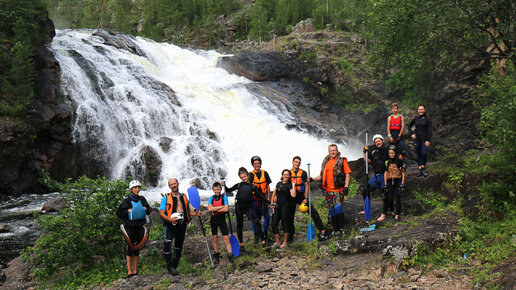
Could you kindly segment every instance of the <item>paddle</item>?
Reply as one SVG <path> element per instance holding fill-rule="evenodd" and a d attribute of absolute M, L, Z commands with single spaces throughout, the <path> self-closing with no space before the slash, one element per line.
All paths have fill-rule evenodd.
<path fill-rule="evenodd" d="M 239 243 L 237 239 L 233 234 L 231 221 L 229 209 L 228 211 L 228 216 L 230 231 L 231 234 L 229 239 L 232 251 L 234 257 L 238 257 L 240 253 L 240 248 Z M 226 193 L 225 190 L 225 186 L 223 187 L 224 191 L 224 195 Z M 224 180 L 224 178 L 221 179 Z"/>
<path fill-rule="evenodd" d="M 194 208 L 198 211 L 200 206 L 200 199 L 199 195 L 198 190 L 195 186 L 188 188 L 188 195 L 190 202 Z M 212 268 L 214 268 L 214 265 L 209 247 L 206 236 L 204 227 L 201 216 L 197 216 L 199 217 L 200 225 L 205 241 L 207 250 Z"/>
<path fill-rule="evenodd" d="M 308 199 L 309 203 L 308 208 L 309 206 L 309 222 L 307 230 L 307 240 L 308 242 L 312 241 L 315 237 L 315 231 L 314 227 L 312 223 L 311 212 L 311 203 L 310 190 L 310 186 L 307 186 L 308 194 Z M 308 181 L 310 177 L 310 163 L 308 163 Z"/>
<path fill-rule="evenodd" d="M 371 219 L 371 206 L 369 197 L 368 194 L 365 198 L 364 205 L 364 217 L 366 221 L 372 220 Z M 366 182 L 368 182 L 368 148 L 366 151 L 366 155 L 364 159 L 365 163 Z M 368 132 L 365 133 L 366 139 L 365 146 L 367 147 L 368 136 Z"/>

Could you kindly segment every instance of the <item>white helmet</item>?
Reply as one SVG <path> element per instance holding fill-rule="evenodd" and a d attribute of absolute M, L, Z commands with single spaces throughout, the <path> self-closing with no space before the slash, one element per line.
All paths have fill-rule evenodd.
<path fill-rule="evenodd" d="M 375 134 L 372 139 L 374 144 L 375 139 L 379 138 L 382 139 L 383 142 L 384 139 L 381 134 Z"/>
<path fill-rule="evenodd" d="M 141 188 L 141 185 L 139 181 L 137 180 L 132 180 L 129 184 L 129 189 L 130 191 L 133 187 L 140 186 Z"/>

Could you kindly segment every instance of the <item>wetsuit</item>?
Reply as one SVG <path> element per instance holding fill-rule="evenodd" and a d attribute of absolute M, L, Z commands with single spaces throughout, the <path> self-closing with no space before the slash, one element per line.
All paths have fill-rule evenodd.
<path fill-rule="evenodd" d="M 140 202 L 142 207 L 146 208 L 145 212 L 146 216 L 150 214 L 150 207 L 145 197 L 139 195 L 135 196 L 131 194 L 123 200 L 119 207 L 117 211 L 117 216 L 124 220 L 124 228 L 132 243 L 135 244 L 139 244 L 142 240 L 144 236 L 145 231 L 143 226 L 145 225 L 146 221 L 145 215 L 143 218 L 135 220 L 131 220 L 129 214 L 129 209 L 133 209 L 133 204 Z M 139 251 L 131 251 L 128 246 L 125 251 L 127 251 L 126 256 L 139 256 Z"/>
<path fill-rule="evenodd" d="M 370 193 L 377 188 L 385 188 L 384 179 L 384 174 L 386 170 L 385 162 L 389 159 L 388 153 L 388 149 L 384 146 L 380 147 L 373 145 L 368 148 L 373 148 L 368 151 L 368 159 L 371 160 L 370 165 L 374 175 L 369 180 L 365 191 L 363 191 L 363 196 L 364 200 L 368 195 L 371 201 Z"/>
<path fill-rule="evenodd" d="M 425 141 L 430 141 L 432 136 L 432 123 L 430 119 L 425 115 L 420 115 L 416 117 L 410 122 L 408 126 L 409 134 L 411 135 L 416 134 L 416 139 L 414 140 L 414 144 L 417 156 L 417 160 L 418 166 L 425 166 L 427 162 L 427 157 L 428 149 L 425 145 Z M 415 133 L 412 129 L 413 126 L 415 126 Z"/>
<path fill-rule="evenodd" d="M 163 221 L 165 226 L 164 244 L 163 251 L 166 263 L 171 263 L 172 267 L 177 269 L 183 248 L 187 225 L 190 220 L 189 211 L 189 202 L 185 194 L 180 194 L 179 198 L 172 196 L 172 193 L 168 193 L 161 199 L 160 210 L 164 210 L 169 218 L 174 213 L 178 212 L 178 204 L 180 201 L 183 214 L 183 219 L 178 221 L 175 225 L 167 221 Z M 173 250 L 173 254 L 172 251 L 172 241 L 174 241 Z"/>
<path fill-rule="evenodd" d="M 220 230 L 223 236 L 227 236 L 228 234 L 228 227 L 225 218 L 226 213 L 212 212 L 211 218 L 210 219 L 210 223 L 212 234 L 213 235 L 217 235 L 217 229 L 220 228 Z M 215 207 L 226 205 L 229 205 L 227 196 L 223 195 L 214 195 L 209 198 L 209 199 L 208 203 Z"/>
<path fill-rule="evenodd" d="M 240 243 L 244 244 L 243 235 L 243 220 L 244 214 L 254 224 L 257 229 L 259 237 L 264 242 L 265 237 L 260 225 L 259 221 L 254 210 L 252 210 L 253 196 L 257 197 L 266 204 L 270 203 L 262 193 L 262 192 L 253 185 L 249 183 L 242 182 L 237 184 L 236 184 L 230 188 L 225 187 L 225 192 L 228 193 L 237 190 L 235 207 L 235 211 L 237 222 L 237 235 Z"/>
<path fill-rule="evenodd" d="M 387 190 L 384 194 L 383 199 L 383 209 L 382 213 L 386 215 L 388 210 L 393 211 L 393 204 L 395 199 L 396 205 L 395 215 L 401 215 L 401 191 L 402 175 L 405 169 L 403 160 L 396 158 L 393 159 L 389 158 L 386 163 L 387 170 L 385 173 L 387 180 L 387 184 L 385 185 Z"/>
<path fill-rule="evenodd" d="M 291 169 L 291 177 L 292 175 L 291 181 L 296 181 L 296 196 L 294 200 L 297 205 L 300 205 L 304 201 L 305 197 L 306 185 L 308 177 L 306 171 L 299 169 L 296 173 Z M 320 232 L 324 231 L 324 226 L 322 221 L 318 213 L 313 204 L 311 204 L 311 212 L 312 218 L 316 227 Z M 295 227 L 292 223 L 289 239 L 295 234 Z M 292 217 L 291 220 L 293 223 L 295 214 L 295 208 L 291 213 Z"/>
<path fill-rule="evenodd" d="M 252 205 L 253 210 L 255 211 L 259 221 L 263 216 L 263 231 L 265 236 L 267 236 L 268 230 L 270 223 L 270 219 L 271 219 L 268 206 L 263 201 L 256 197 L 254 197 L 254 201 Z M 266 171 L 262 170 L 259 172 L 250 171 L 249 176 L 249 182 L 255 185 L 258 189 L 262 191 L 263 195 L 267 197 L 267 185 L 271 184 L 272 182 L 269 175 Z M 254 224 L 251 224 L 253 232 L 257 235 L 257 229 Z M 263 177 L 261 176 L 263 171 Z"/>
<path fill-rule="evenodd" d="M 279 232 L 278 226 L 281 219 L 283 230 L 286 234 L 291 232 L 291 227 L 293 224 L 293 217 L 292 212 L 294 212 L 296 204 L 295 200 L 291 196 L 290 190 L 292 189 L 292 183 L 286 183 L 278 182 L 276 186 L 276 198 L 277 196 L 276 205 L 272 219 L 272 230 L 274 234 L 278 234 Z"/>

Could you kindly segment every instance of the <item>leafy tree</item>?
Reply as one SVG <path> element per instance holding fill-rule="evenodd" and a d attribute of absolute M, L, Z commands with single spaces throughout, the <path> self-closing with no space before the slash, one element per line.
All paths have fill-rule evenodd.
<path fill-rule="evenodd" d="M 116 215 L 116 211 L 123 197 L 128 194 L 127 189 L 127 182 L 119 180 L 111 181 L 104 178 L 99 178 L 95 180 L 86 177 L 82 177 L 73 182 L 69 180 L 65 183 L 58 185 L 60 194 L 65 200 L 68 206 L 54 215 L 42 215 L 37 218 L 37 223 L 41 231 L 41 235 L 34 246 L 26 249 L 22 254 L 23 258 L 33 263 L 35 267 L 35 274 L 38 278 L 43 279 L 61 271 L 71 274 L 91 265 L 95 257 L 100 257 L 110 261 L 120 255 L 123 243 L 119 228 L 120 221 Z"/>
<path fill-rule="evenodd" d="M 431 0 L 427 1 L 399 0 L 374 0 L 368 17 L 367 36 L 375 42 L 372 58 L 380 70 L 395 69 L 393 77 L 399 80 L 392 82 L 400 87 L 405 94 L 415 94 L 416 89 L 423 87 L 429 73 L 437 69 L 446 67 L 451 61 L 467 58 L 479 58 L 490 59 L 495 51 L 500 57 L 507 58 L 513 55 L 515 25 L 513 12 L 516 8 L 515 2 L 508 0 L 498 0 L 486 2 L 481 0 L 464 1 L 460 0 L 446 1 Z M 497 49 L 488 49 L 492 46 Z"/>
<path fill-rule="evenodd" d="M 514 117 L 516 113 L 516 69 L 513 61 L 509 60 L 502 71 L 495 63 L 489 74 L 482 77 L 480 83 L 474 91 L 476 107 L 480 109 L 482 113 L 479 128 L 483 134 L 483 138 L 492 149 L 492 153 L 486 155 L 484 163 L 488 166 L 490 173 L 489 182 L 485 182 L 480 188 L 484 203 L 488 210 L 496 216 L 504 216 L 516 210 L 515 196 L 516 192 L 516 178 L 514 174 L 516 167 L 514 161 L 516 157 L 516 121 Z"/>
<path fill-rule="evenodd" d="M 34 62 L 35 53 L 39 46 L 45 42 L 48 36 L 40 27 L 47 15 L 45 8 L 41 1 L 21 0 L 17 1 L 11 0 L 0 0 L 0 39 L 2 43 L 0 47 L 1 52 L 0 57 L 0 115 L 15 117 L 23 119 L 25 118 L 33 99 L 34 95 L 35 76 L 36 74 Z"/>

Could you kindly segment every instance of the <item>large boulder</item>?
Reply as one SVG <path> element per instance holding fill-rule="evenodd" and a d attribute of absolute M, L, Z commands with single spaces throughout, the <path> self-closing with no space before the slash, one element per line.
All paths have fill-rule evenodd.
<path fill-rule="evenodd" d="M 278 80 L 282 78 L 287 78 L 289 75 L 289 69 L 281 54 L 277 52 L 267 52 L 261 53 L 249 52 L 245 52 L 231 56 L 226 56 L 219 58 L 217 66 L 227 70 L 228 72 L 243 76 L 254 81 L 271 81 Z"/>
<path fill-rule="evenodd" d="M 59 210 L 67 206 L 65 199 L 62 197 L 56 197 L 45 202 L 43 206 L 42 207 L 41 211 L 48 213 L 49 212 L 54 212 Z"/>

